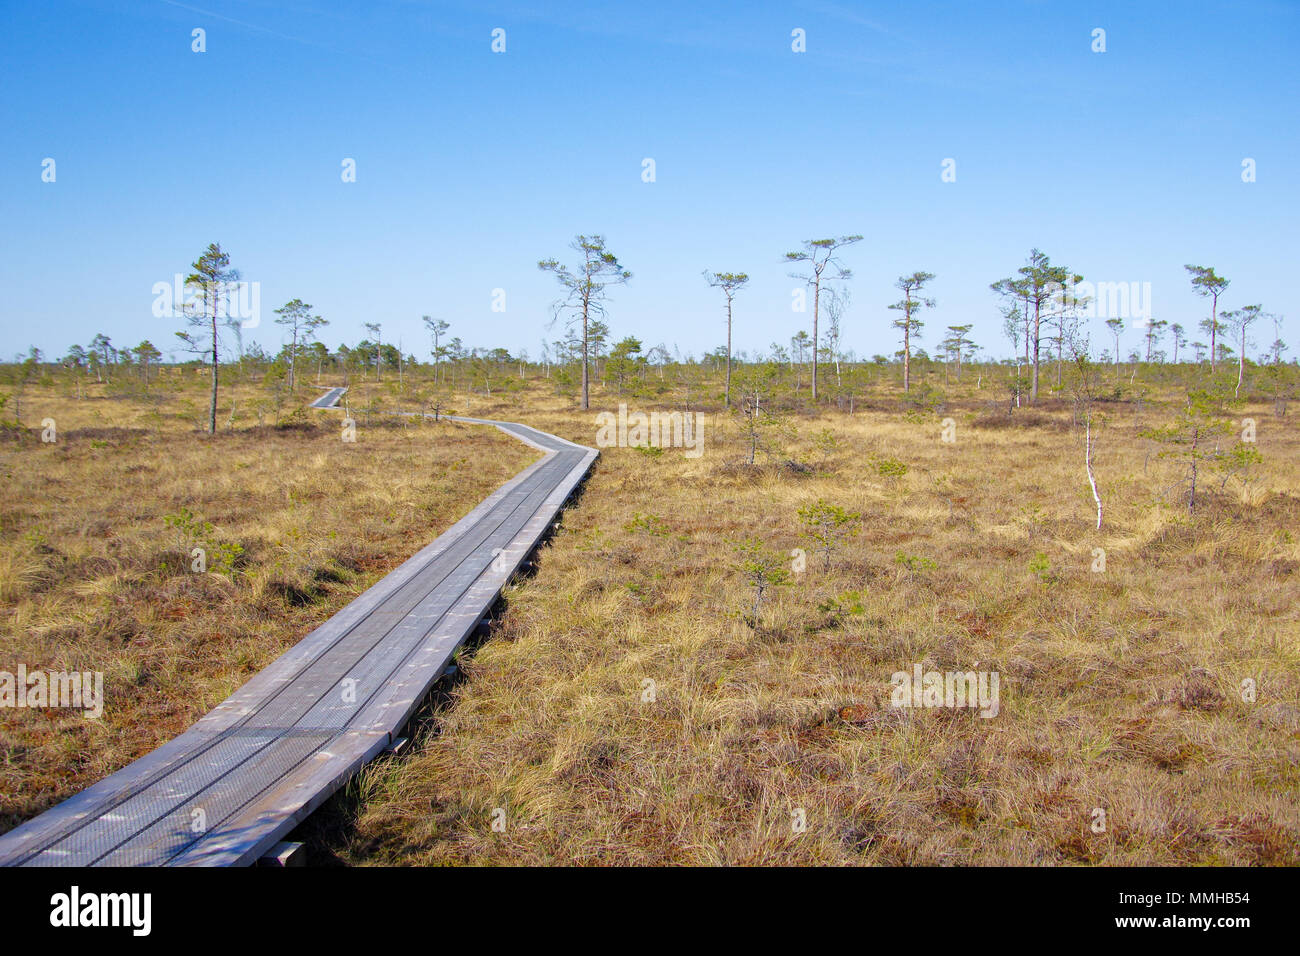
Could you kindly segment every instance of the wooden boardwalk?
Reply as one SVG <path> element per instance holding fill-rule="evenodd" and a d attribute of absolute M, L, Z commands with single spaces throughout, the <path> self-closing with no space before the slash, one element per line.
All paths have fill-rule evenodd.
<path fill-rule="evenodd" d="M 599 452 L 520 424 L 461 418 L 456 420 L 495 426 L 546 454 L 490 495 L 459 522 L 300 641 L 182 735 L 47 812 L 0 837 L 0 865 L 244 865 L 253 863 L 368 762 L 388 747 L 447 666 L 452 655 L 477 626 L 591 468 Z"/>
<path fill-rule="evenodd" d="M 342 394 L 348 390 L 344 387 L 335 387 L 328 390 L 313 402 L 309 404 L 308 408 L 322 409 L 326 409 L 335 407 Z"/>

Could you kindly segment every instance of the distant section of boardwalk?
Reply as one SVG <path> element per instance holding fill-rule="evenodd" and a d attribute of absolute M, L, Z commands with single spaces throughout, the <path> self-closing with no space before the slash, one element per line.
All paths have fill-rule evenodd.
<path fill-rule="evenodd" d="M 459 522 L 299 642 L 181 736 L 0 838 L 0 865 L 244 865 L 253 863 L 371 759 L 387 748 L 539 540 L 591 468 L 599 452 L 522 425 L 475 419 L 456 420 L 495 426 L 546 454 L 488 497 Z"/>
<path fill-rule="evenodd" d="M 338 401 L 347 390 L 345 387 L 334 387 L 325 392 L 323 395 L 309 405 L 308 407 L 318 409 L 326 409 L 335 407 Z"/>

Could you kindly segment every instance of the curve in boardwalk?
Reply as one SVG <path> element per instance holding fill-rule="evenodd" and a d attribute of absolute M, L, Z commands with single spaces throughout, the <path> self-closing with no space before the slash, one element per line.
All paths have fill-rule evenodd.
<path fill-rule="evenodd" d="M 0 838 L 0 865 L 237 865 L 253 863 L 369 760 L 389 746 L 460 646 L 479 623 L 591 468 L 599 452 L 520 424 L 459 417 L 464 422 L 494 426 L 545 453 L 439 537 L 325 622 L 179 737 Z"/>

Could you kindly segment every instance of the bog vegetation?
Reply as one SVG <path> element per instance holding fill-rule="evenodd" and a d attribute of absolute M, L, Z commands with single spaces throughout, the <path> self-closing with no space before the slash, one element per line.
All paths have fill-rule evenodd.
<path fill-rule="evenodd" d="M 167 740 L 536 455 L 495 432 L 445 420 L 448 413 L 517 420 L 592 445 L 596 414 L 626 404 L 702 416 L 703 455 L 662 447 L 607 448 L 532 577 L 513 586 L 493 637 L 461 661 L 462 681 L 419 725 L 413 755 L 372 765 L 335 808 L 348 822 L 315 838 L 347 862 L 840 863 L 1300 863 L 1300 628 L 1297 624 L 1300 445 L 1291 408 L 1300 380 L 1273 318 L 1256 305 L 1222 310 L 1227 282 L 1209 267 L 1188 266 L 1210 314 L 1189 342 L 1196 320 L 1106 321 L 1107 349 L 1090 344 L 1082 277 L 1036 250 L 1014 276 L 994 283 L 1013 357 L 997 361 L 957 324 L 931 354 L 924 349 L 927 271 L 899 277 L 898 354 L 864 360 L 843 350 L 853 236 L 808 242 L 787 257 L 809 284 L 812 333 L 743 354 L 745 273 L 707 272 L 728 345 L 696 358 L 611 331 L 600 288 L 632 279 L 599 236 L 579 236 L 573 268 L 543 260 L 561 283 L 567 334 L 540 353 L 465 347 L 449 320 L 428 316 L 425 355 L 403 354 L 371 323 L 365 341 L 327 348 L 324 320 L 299 298 L 277 311 L 286 342 L 275 355 L 240 340 L 218 304 L 230 260 L 214 245 L 194 267 L 205 283 L 185 339 L 203 354 L 168 364 L 151 342 L 119 349 L 105 333 L 55 361 L 36 352 L 0 369 L 0 665 L 106 671 L 105 719 L 4 710 L 1 826 L 11 826 Z M 891 707 L 891 678 L 920 669 L 1000 674 L 997 717 L 960 709 Z M 328 386 L 347 385 L 341 411 L 310 410 L 305 405 Z M 1261 350 L 1251 336 L 1265 327 L 1274 340 Z"/>

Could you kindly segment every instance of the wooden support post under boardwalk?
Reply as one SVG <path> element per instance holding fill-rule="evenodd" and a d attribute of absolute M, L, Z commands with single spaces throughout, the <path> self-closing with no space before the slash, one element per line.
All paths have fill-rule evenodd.
<path fill-rule="evenodd" d="M 276 844 L 271 850 L 257 861 L 257 867 L 305 867 L 307 854 L 304 843 L 284 841 Z"/>

